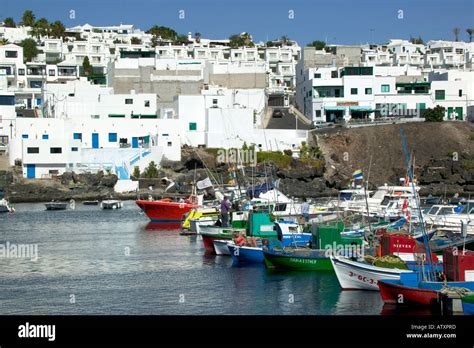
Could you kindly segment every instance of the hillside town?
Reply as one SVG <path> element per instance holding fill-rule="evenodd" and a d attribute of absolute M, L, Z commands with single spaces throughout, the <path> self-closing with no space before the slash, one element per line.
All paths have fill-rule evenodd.
<path fill-rule="evenodd" d="M 296 154 L 311 132 L 324 127 L 362 127 L 397 122 L 420 122 L 435 119 L 453 122 L 470 122 L 474 117 L 474 46 L 471 29 L 468 40 L 462 41 L 457 33 L 454 41 L 429 41 L 425 43 L 420 38 L 394 39 L 382 44 L 344 45 L 315 41 L 304 47 L 287 37 L 265 42 L 253 42 L 251 34 L 243 32 L 226 39 L 201 37 L 200 33 L 179 35 L 171 28 L 155 26 L 146 31 L 131 25 L 94 26 L 89 24 L 66 28 L 58 21 L 50 23 L 45 19 L 36 20 L 32 11 L 26 11 L 18 25 L 12 18 L 5 19 L 0 28 L 0 150 L 5 165 L 21 165 L 24 178 L 46 178 L 66 172 L 90 172 L 107 171 L 116 175 L 125 188 L 132 190 L 134 183 L 129 179 L 136 166 L 142 171 L 153 161 L 158 164 L 163 160 L 180 161 L 182 146 L 229 149 L 252 145 L 259 151 L 291 151 Z"/>

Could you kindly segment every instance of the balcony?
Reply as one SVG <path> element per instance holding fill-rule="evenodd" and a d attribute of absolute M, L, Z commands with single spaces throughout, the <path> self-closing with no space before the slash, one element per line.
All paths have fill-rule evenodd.
<path fill-rule="evenodd" d="M 77 76 L 77 72 L 76 68 L 59 68 L 58 71 L 58 77 L 75 77 Z"/>
<path fill-rule="evenodd" d="M 27 75 L 30 76 L 45 76 L 46 74 L 45 68 L 27 68 Z"/>

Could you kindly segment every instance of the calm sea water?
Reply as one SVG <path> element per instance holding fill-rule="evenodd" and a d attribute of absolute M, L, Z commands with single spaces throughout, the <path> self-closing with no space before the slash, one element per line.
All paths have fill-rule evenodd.
<path fill-rule="evenodd" d="M 236 267 L 228 256 L 205 256 L 202 241 L 194 236 L 179 236 L 179 230 L 165 230 L 163 226 L 151 225 L 133 201 L 128 201 L 121 210 L 105 211 L 96 206 L 84 206 L 78 203 L 75 210 L 57 211 L 45 211 L 44 204 L 15 204 L 16 214 L 0 214 L 0 243 L 38 244 L 38 259 L 0 258 L 0 314 L 254 314 L 302 314 L 333 315 L 378 314 L 384 313 L 383 305 L 378 292 L 348 291 L 341 292 L 334 273 L 300 272 L 279 272 L 267 270 L 264 266 Z"/>

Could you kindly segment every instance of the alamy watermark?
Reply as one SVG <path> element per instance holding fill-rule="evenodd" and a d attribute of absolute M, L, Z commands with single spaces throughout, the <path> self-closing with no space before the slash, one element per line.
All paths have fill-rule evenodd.
<path fill-rule="evenodd" d="M 257 162 L 257 155 L 255 149 L 219 149 L 217 153 L 217 162 L 220 163 L 240 165 L 256 166 Z"/>
<path fill-rule="evenodd" d="M 384 117 L 393 116 L 416 117 L 420 117 L 421 114 L 421 110 L 418 105 L 415 109 L 409 109 L 399 105 L 401 104 L 393 103 L 384 103 L 377 107 L 380 111 L 380 115 Z"/>
<path fill-rule="evenodd" d="M 328 244 L 324 247 L 325 251 L 325 256 L 329 258 L 332 255 L 339 256 L 343 256 L 351 258 L 355 258 L 358 259 L 364 257 L 364 248 L 362 245 L 352 244 L 338 244 L 334 241 L 332 244 Z"/>
<path fill-rule="evenodd" d="M 28 258 L 32 261 L 36 262 L 38 259 L 38 244 L 21 244 L 11 243 L 8 241 L 4 243 L 0 243 L 0 258 L 23 258 L 28 259 Z"/>

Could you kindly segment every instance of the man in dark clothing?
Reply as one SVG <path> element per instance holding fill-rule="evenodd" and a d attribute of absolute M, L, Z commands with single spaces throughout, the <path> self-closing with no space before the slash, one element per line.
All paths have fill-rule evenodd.
<path fill-rule="evenodd" d="M 221 214 L 222 226 L 224 227 L 228 227 L 229 223 L 229 212 L 231 208 L 231 204 L 229 201 L 227 196 L 224 196 L 224 198 L 221 203 L 220 210 Z"/>

